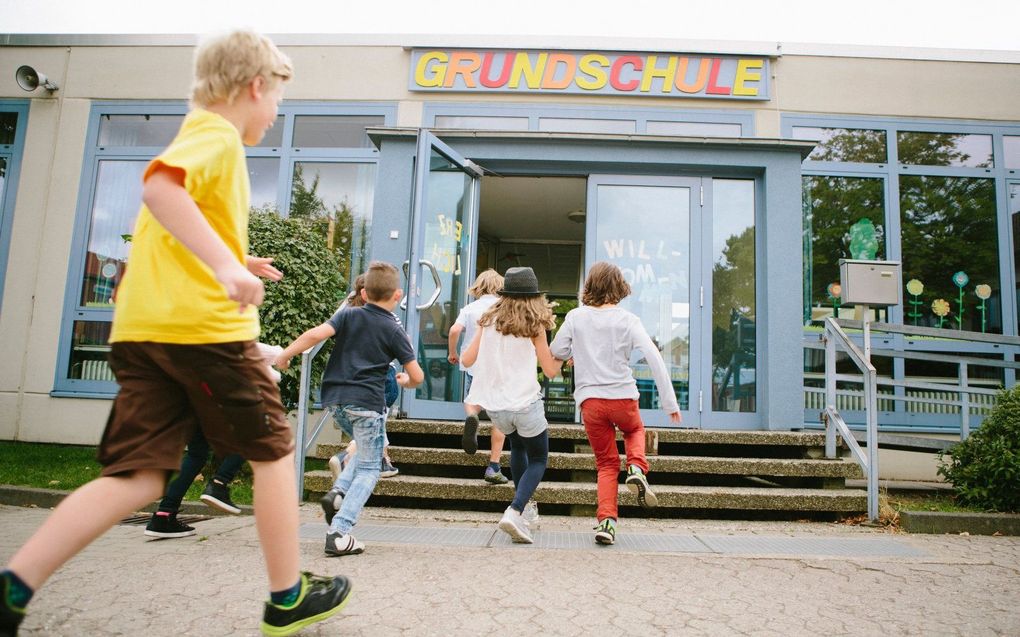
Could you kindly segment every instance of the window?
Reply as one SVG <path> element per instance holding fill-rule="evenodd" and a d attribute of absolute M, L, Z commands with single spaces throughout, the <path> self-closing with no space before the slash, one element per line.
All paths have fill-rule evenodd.
<path fill-rule="evenodd" d="M 509 130 L 526 131 L 529 127 L 529 119 L 525 117 L 474 116 L 436 116 L 435 121 L 436 128 L 463 129 L 490 130 Z"/>
<path fill-rule="evenodd" d="M 1003 136 L 1004 154 L 1004 164 L 1006 168 L 1014 169 L 1020 168 L 1020 136 Z"/>
<path fill-rule="evenodd" d="M 539 131 L 599 133 L 632 134 L 636 132 L 636 122 L 629 120 L 578 118 L 543 118 L 539 119 Z"/>
<path fill-rule="evenodd" d="M 11 230 L 15 205 L 16 191 L 27 123 L 28 109 L 28 101 L 0 101 L 0 304 L 2 304 Z"/>
<path fill-rule="evenodd" d="M 992 167 L 992 135 L 986 135 L 926 132 L 901 131 L 897 133 L 898 161 L 902 164 L 961 167 Z"/>
<path fill-rule="evenodd" d="M 657 135 L 691 136 L 726 137 L 740 137 L 742 133 L 742 128 L 741 124 L 727 123 L 656 121 L 647 121 L 645 133 Z"/>
<path fill-rule="evenodd" d="M 81 238 L 72 258 L 64 311 L 63 337 L 56 374 L 55 394 L 109 396 L 116 389 L 106 359 L 113 308 L 113 292 L 126 267 L 133 228 L 140 205 L 143 173 L 149 161 L 174 138 L 186 112 L 185 105 L 96 104 L 93 108 L 76 231 Z M 258 146 L 246 148 L 252 207 L 273 209 L 285 214 L 303 214 L 321 221 L 322 230 L 335 248 L 347 255 L 346 274 L 366 268 L 374 198 L 376 154 L 364 128 L 394 122 L 396 107 L 379 105 L 307 106 L 284 104 L 278 119 Z M 8 121 L 0 113 L 0 140 Z"/>
<path fill-rule="evenodd" d="M 809 156 L 808 160 L 821 161 L 871 163 L 885 163 L 887 159 L 886 136 L 884 131 L 860 129 L 793 126 L 792 131 L 793 138 L 817 141 L 818 144 Z"/>

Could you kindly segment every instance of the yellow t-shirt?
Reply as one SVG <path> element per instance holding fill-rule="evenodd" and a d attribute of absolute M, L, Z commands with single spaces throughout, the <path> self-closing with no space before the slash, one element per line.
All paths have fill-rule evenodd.
<path fill-rule="evenodd" d="M 143 203 L 136 222 L 126 271 L 117 291 L 110 342 L 127 341 L 145 341 L 180 344 L 207 344 L 256 339 L 259 333 L 259 319 L 254 305 L 239 314 L 238 303 L 229 299 L 224 288 L 215 278 L 211 270 L 157 222 Z M 146 169 L 143 179 L 147 179 L 158 166 L 176 167 L 184 172 L 184 186 L 214 230 L 242 264 L 248 251 L 248 225 L 250 189 L 243 145 L 238 130 L 221 115 L 198 109 L 187 115 L 175 139 Z"/>

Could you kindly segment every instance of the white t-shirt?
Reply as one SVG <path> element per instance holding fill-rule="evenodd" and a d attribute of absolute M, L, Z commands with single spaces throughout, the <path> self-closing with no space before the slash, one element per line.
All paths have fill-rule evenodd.
<path fill-rule="evenodd" d="M 461 354 L 470 344 L 478 326 L 478 322 L 482 315 L 499 300 L 499 296 L 492 294 L 483 295 L 483 296 L 461 309 L 455 322 L 456 325 L 460 325 L 464 327 L 462 346 L 460 350 Z M 459 369 L 473 375 L 472 371 L 461 363 Z"/>
<path fill-rule="evenodd" d="M 489 411 L 523 411 L 542 396 L 537 376 L 537 354 L 531 338 L 511 336 L 500 334 L 493 324 L 482 329 L 478 355 L 473 365 L 469 368 L 473 378 L 469 393 L 463 402 L 479 406 Z"/>

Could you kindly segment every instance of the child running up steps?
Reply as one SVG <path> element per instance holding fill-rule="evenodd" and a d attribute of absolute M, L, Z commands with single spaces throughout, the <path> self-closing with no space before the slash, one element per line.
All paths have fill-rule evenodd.
<path fill-rule="evenodd" d="M 560 374 L 562 362 L 552 358 L 545 333 L 556 325 L 551 307 L 538 285 L 537 279 L 531 267 L 516 267 L 506 270 L 499 300 L 480 317 L 479 328 L 461 359 L 474 378 L 465 402 L 485 409 L 494 425 L 511 440 L 511 470 L 516 495 L 505 511 L 498 525 L 515 543 L 533 543 L 533 538 L 522 513 L 542 479 L 548 460 L 548 425 L 536 370 L 538 363 L 550 379 Z"/>
<path fill-rule="evenodd" d="M 629 363 L 633 350 L 640 350 L 653 374 L 663 410 L 668 413 L 673 424 L 681 421 L 679 407 L 663 359 L 637 316 L 616 305 L 632 292 L 618 266 L 605 262 L 598 262 L 592 266 L 585 281 L 582 296 L 582 306 L 568 312 L 550 347 L 552 354 L 563 361 L 572 358 L 575 369 L 575 402 L 580 406 L 583 424 L 596 458 L 597 472 L 597 522 L 595 539 L 598 544 L 614 544 L 618 511 L 618 480 L 620 462 L 616 441 L 616 427 L 623 433 L 627 467 L 626 483 L 642 507 L 655 507 L 658 501 L 647 482 L 648 463 L 645 454 L 645 434 L 638 407 L 639 394 Z"/>

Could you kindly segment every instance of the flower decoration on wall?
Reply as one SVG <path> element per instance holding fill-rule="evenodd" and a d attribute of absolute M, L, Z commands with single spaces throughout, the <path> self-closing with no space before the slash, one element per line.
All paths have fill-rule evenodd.
<path fill-rule="evenodd" d="M 991 287 L 986 284 L 980 284 L 975 287 L 975 294 L 981 301 L 978 309 L 981 313 L 981 330 L 983 334 L 986 330 L 986 301 L 991 297 L 992 291 Z"/>
<path fill-rule="evenodd" d="M 924 289 L 923 283 L 917 279 L 912 279 L 906 283 L 907 292 L 913 297 L 908 303 L 911 307 L 907 315 L 912 318 L 915 326 L 918 324 L 918 320 L 922 315 L 919 308 L 924 304 L 918 297 L 923 293 Z"/>
<path fill-rule="evenodd" d="M 933 301 L 931 307 L 934 314 L 939 317 L 939 322 L 937 326 L 938 328 L 942 327 L 946 316 L 950 313 L 950 305 L 948 301 L 940 298 Z"/>
<path fill-rule="evenodd" d="M 962 322 L 964 311 L 964 288 L 969 282 L 969 277 L 964 271 L 958 271 L 952 276 L 953 283 L 959 288 L 958 305 L 958 312 L 956 317 L 957 329 L 962 329 Z"/>

